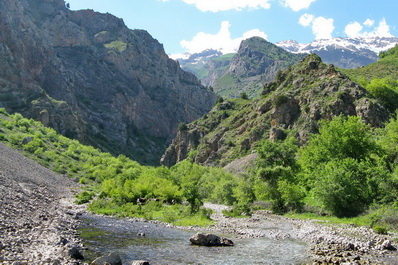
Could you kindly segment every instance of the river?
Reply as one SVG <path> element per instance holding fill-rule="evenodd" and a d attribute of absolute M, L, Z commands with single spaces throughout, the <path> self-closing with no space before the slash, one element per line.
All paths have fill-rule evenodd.
<path fill-rule="evenodd" d="M 85 252 L 86 257 L 91 260 L 99 256 L 113 252 L 117 252 L 125 263 L 134 260 L 148 260 L 153 265 L 207 264 L 216 265 L 260 264 L 303 264 L 309 259 L 306 250 L 308 245 L 302 241 L 290 239 L 283 239 L 279 240 L 267 238 L 240 238 L 232 234 L 217 234 L 229 238 L 236 244 L 232 247 L 204 247 L 194 246 L 189 243 L 189 238 L 197 232 L 183 230 L 149 222 L 138 222 L 127 219 L 84 214 L 82 218 L 83 223 L 80 229 L 84 244 L 89 250 Z M 256 227 L 256 229 L 268 229 L 265 227 Z M 138 235 L 143 232 L 146 236 Z"/>

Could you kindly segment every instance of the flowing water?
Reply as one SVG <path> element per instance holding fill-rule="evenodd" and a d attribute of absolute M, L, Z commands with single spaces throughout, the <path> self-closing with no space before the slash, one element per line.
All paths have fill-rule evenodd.
<path fill-rule="evenodd" d="M 280 240 L 262 238 L 256 238 L 240 239 L 233 236 L 235 235 L 219 235 L 231 239 L 236 245 L 232 247 L 206 247 L 194 246 L 189 243 L 189 238 L 197 232 L 192 231 L 188 231 L 167 227 L 164 225 L 145 222 L 133 222 L 129 220 L 89 215 L 84 215 L 83 219 L 84 223 L 80 229 L 84 244 L 90 251 L 84 254 L 91 260 L 101 255 L 117 252 L 125 263 L 134 260 L 148 260 L 152 265 L 209 264 L 213 265 L 264 264 L 300 264 L 305 263 L 307 256 L 306 251 L 307 245 L 300 241 L 290 239 Z M 139 236 L 139 233 L 145 233 L 145 236 Z"/>

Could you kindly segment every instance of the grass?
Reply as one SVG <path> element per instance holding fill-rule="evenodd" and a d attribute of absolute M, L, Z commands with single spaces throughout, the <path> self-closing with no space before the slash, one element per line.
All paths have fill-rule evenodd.
<path fill-rule="evenodd" d="M 106 44 L 103 45 L 107 48 L 110 49 L 115 49 L 119 51 L 119 52 L 123 52 L 127 47 L 127 43 L 122 42 L 122 41 L 117 40 L 110 43 Z"/>
<path fill-rule="evenodd" d="M 339 224 L 353 224 L 357 226 L 366 226 L 370 227 L 371 226 L 371 222 L 368 216 L 361 216 L 350 218 L 340 218 L 333 216 L 322 216 L 314 213 L 310 213 L 308 212 L 306 213 L 289 213 L 285 214 L 286 217 L 305 220 L 314 220 L 320 223 Z"/>
<path fill-rule="evenodd" d="M 198 213 L 191 214 L 188 206 L 176 204 L 177 205 L 164 205 L 158 202 L 152 201 L 143 205 L 137 205 L 132 203 L 128 203 L 121 205 L 110 200 L 96 200 L 89 205 L 88 209 L 99 214 L 110 215 L 115 215 L 119 217 L 131 217 L 142 218 L 148 220 L 157 220 L 162 222 L 169 223 L 179 226 L 196 226 L 205 227 L 215 223 L 209 218 L 210 212 L 202 208 Z"/>
<path fill-rule="evenodd" d="M 347 218 L 340 218 L 333 216 L 325 215 L 321 215 L 313 213 L 308 212 L 302 213 L 289 213 L 285 214 L 286 217 L 307 220 L 314 220 L 320 223 L 327 224 L 343 224 L 348 225 L 363 226 L 371 228 L 378 234 L 385 234 L 389 231 L 398 232 L 398 208 L 391 206 L 374 206 L 365 213 L 361 215 L 355 217 Z"/>

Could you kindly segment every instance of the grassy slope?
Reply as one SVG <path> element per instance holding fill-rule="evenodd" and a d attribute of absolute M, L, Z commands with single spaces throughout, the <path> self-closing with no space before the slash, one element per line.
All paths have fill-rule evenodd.
<path fill-rule="evenodd" d="M 166 178 L 171 176 L 171 170 L 162 167 L 156 168 L 141 165 L 122 155 L 115 157 L 108 153 L 102 152 L 98 149 L 80 144 L 78 141 L 69 139 L 56 133 L 54 129 L 46 128 L 40 123 L 31 119 L 26 119 L 20 114 L 9 115 L 4 109 L 0 108 L 0 141 L 15 149 L 19 150 L 25 155 L 35 160 L 42 165 L 58 173 L 69 177 L 78 179 L 80 183 L 85 184 L 85 190 L 77 198 L 77 202 L 85 203 L 100 195 L 89 207 L 94 212 L 106 214 L 114 214 L 122 216 L 134 216 L 170 222 L 180 225 L 207 225 L 211 223 L 204 212 L 190 214 L 188 207 L 180 204 L 172 205 L 153 202 L 143 206 L 135 205 L 136 197 L 146 197 L 142 192 L 131 195 L 132 202 L 125 201 L 129 194 L 115 194 L 123 188 L 123 181 L 137 179 L 144 180 L 149 176 L 153 177 L 155 181 L 159 179 L 160 186 L 164 183 L 164 187 L 149 186 L 141 188 L 141 192 L 149 189 L 156 196 L 161 196 L 168 192 L 162 200 L 184 199 L 180 191 L 181 187 Z M 116 181 L 111 191 L 113 195 L 104 193 L 103 182 Z M 200 174 L 210 174 L 208 170 L 202 167 Z M 137 180 L 137 187 L 132 188 L 139 190 L 138 185 L 147 185 Z M 171 188 L 157 193 L 156 189 L 160 190 L 164 188 Z M 191 173 L 188 167 L 186 174 Z M 149 199 L 151 195 L 146 194 Z"/>
<path fill-rule="evenodd" d="M 338 69 L 342 72 L 348 76 L 353 80 L 359 82 L 361 78 L 365 78 L 367 82 L 371 81 L 372 79 L 379 78 L 387 78 L 398 79 L 398 45 L 386 52 L 380 54 L 382 58 L 378 61 L 369 65 L 360 68 L 354 69 Z"/>

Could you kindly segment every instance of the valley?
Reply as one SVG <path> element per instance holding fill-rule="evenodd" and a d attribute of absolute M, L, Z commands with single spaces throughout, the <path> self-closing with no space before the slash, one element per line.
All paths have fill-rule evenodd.
<path fill-rule="evenodd" d="M 162 44 L 145 30 L 128 28 L 123 20 L 110 14 L 87 9 L 74 11 L 64 0 L 1 0 L 0 6 L 0 264 L 105 264 L 95 259 L 116 259 L 111 264 L 142 264 L 141 260 L 156 264 L 398 264 L 398 38 L 391 35 L 360 34 L 356 37 L 319 39 L 303 45 L 296 41 L 268 42 L 263 34 L 246 34 L 235 53 L 228 49 L 210 49 L 175 60 L 168 57 Z M 189 237 L 198 232 L 214 233 L 233 240 L 234 247 L 206 247 L 189 245 Z M 230 38 L 228 24 L 224 22 L 223 36 Z M 166 1 L 157 1 L 156 5 L 171 4 Z"/>

